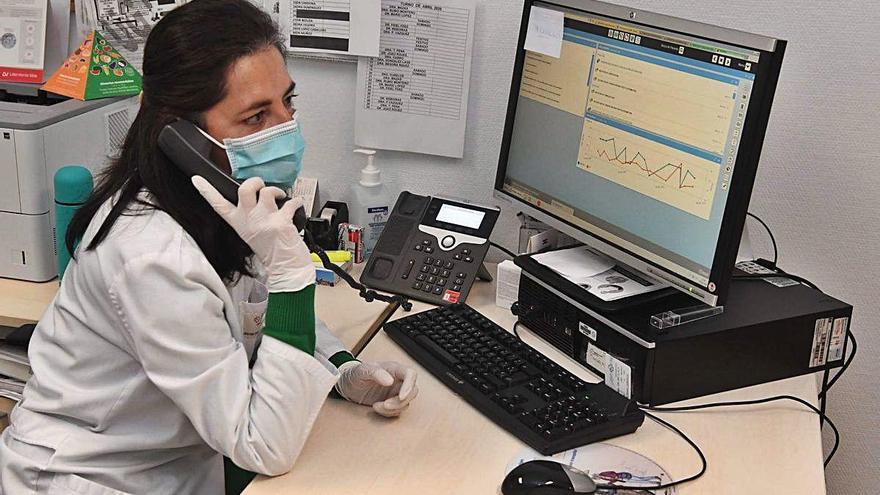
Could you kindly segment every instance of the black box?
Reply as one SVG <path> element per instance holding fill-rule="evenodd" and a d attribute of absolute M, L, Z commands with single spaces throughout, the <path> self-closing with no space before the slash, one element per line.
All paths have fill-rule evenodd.
<path fill-rule="evenodd" d="M 650 325 L 650 317 L 660 312 L 697 305 L 697 301 L 681 292 L 646 300 L 621 310 L 597 307 L 594 296 L 534 260 L 528 254 L 516 258 L 515 263 L 522 268 L 517 309 L 519 321 L 538 335 L 600 376 L 613 388 L 643 404 L 657 405 L 838 367 L 843 363 L 853 307 L 804 285 L 778 287 L 761 280 L 734 280 L 722 314 L 659 331 Z"/>

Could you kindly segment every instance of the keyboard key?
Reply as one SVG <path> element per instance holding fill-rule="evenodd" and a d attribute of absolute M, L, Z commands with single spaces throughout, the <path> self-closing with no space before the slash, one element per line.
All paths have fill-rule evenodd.
<path fill-rule="evenodd" d="M 426 273 L 430 270 L 430 267 L 428 266 L 423 266 L 420 270 L 421 272 Z"/>
<path fill-rule="evenodd" d="M 421 273 L 415 278 L 419 281 L 425 281 L 427 276 L 426 274 L 422 273 Z"/>
<path fill-rule="evenodd" d="M 459 254 L 455 254 L 453 257 L 454 260 L 462 260 L 462 256 Z"/>
<path fill-rule="evenodd" d="M 413 289 L 420 290 L 422 286 L 422 283 L 420 282 L 415 282 L 412 287 Z"/>
<path fill-rule="evenodd" d="M 454 267 L 454 263 L 450 261 L 448 261 L 444 264 L 444 268 L 447 269 L 451 269 Z"/>
<path fill-rule="evenodd" d="M 462 250 L 461 254 L 466 256 L 467 255 L 471 254 L 471 250 L 467 248 L 466 248 Z"/>
<path fill-rule="evenodd" d="M 424 335 L 419 335 L 414 339 L 424 348 L 447 365 L 451 367 L 458 363 L 459 361 L 456 357 L 446 351 L 441 347 Z"/>
<path fill-rule="evenodd" d="M 443 292 L 443 288 L 439 286 L 437 286 L 433 288 L 432 293 L 436 295 L 441 295 Z"/>
<path fill-rule="evenodd" d="M 426 240 L 422 240 L 422 244 L 427 246 L 431 244 L 431 241 L 428 239 L 424 239 Z"/>
<path fill-rule="evenodd" d="M 424 245 L 418 244 L 414 246 L 414 250 L 418 251 L 422 251 Z"/>
<path fill-rule="evenodd" d="M 402 275 L 401 279 L 408 279 L 413 268 L 415 264 L 415 260 L 410 260 L 407 265 L 406 270 Z"/>
<path fill-rule="evenodd" d="M 445 286 L 447 282 L 447 279 L 443 278 L 439 278 L 436 283 L 441 286 Z"/>
<path fill-rule="evenodd" d="M 432 284 L 436 282 L 436 277 L 434 276 L 430 276 L 428 277 L 427 278 L 427 282 Z"/>
<path fill-rule="evenodd" d="M 443 265 L 443 261 L 440 259 L 435 259 L 433 263 L 434 266 L 439 267 Z"/>
<path fill-rule="evenodd" d="M 434 249 L 432 247 L 428 246 L 426 248 L 425 246 L 424 252 L 429 253 L 429 254 L 433 253 Z"/>
<path fill-rule="evenodd" d="M 440 276 L 444 278 L 449 278 L 450 276 L 450 271 L 445 269 L 443 271 L 442 269 Z"/>
<path fill-rule="evenodd" d="M 463 279 L 467 277 L 467 274 L 463 272 L 461 272 L 457 274 L 456 277 L 460 279 Z"/>

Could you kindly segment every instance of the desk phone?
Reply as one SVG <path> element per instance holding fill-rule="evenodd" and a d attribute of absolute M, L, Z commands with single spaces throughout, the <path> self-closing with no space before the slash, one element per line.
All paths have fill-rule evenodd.
<path fill-rule="evenodd" d="M 483 206 L 439 197 L 421 196 L 404 190 L 399 197 L 380 237 L 362 273 L 361 282 L 371 288 L 385 291 L 434 304 L 451 304 L 465 300 L 476 277 L 491 279 L 482 264 L 489 247 L 489 237 L 501 211 L 496 207 Z"/>

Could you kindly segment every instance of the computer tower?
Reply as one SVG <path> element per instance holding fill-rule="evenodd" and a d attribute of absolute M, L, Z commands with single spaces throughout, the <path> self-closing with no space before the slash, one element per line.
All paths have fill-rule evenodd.
<path fill-rule="evenodd" d="M 778 287 L 761 280 L 733 280 L 723 313 L 661 331 L 651 326 L 650 316 L 669 310 L 693 306 L 698 302 L 685 294 L 676 292 L 620 309 L 595 309 L 586 291 L 536 261 L 527 254 L 514 259 L 522 269 L 517 307 L 519 321 L 539 336 L 601 377 L 613 388 L 643 404 L 658 405 L 838 367 L 843 364 L 852 306 L 804 285 Z"/>

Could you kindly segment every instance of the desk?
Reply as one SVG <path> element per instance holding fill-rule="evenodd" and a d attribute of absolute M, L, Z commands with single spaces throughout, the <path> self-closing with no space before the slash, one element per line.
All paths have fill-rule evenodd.
<path fill-rule="evenodd" d="M 369 408 L 338 400 L 327 401 L 306 446 L 291 472 L 276 478 L 259 477 L 245 490 L 244 495 L 309 494 L 353 495 L 430 494 L 444 495 L 497 494 L 508 461 L 526 445 L 485 418 L 423 369 L 382 332 L 365 349 L 361 357 L 367 360 L 395 360 L 418 368 L 420 395 L 400 418 L 388 420 L 373 414 Z M 702 479 L 679 488 L 682 494 L 737 494 L 754 492 L 772 493 L 825 494 L 825 485 L 818 417 L 797 404 L 784 402 L 724 410 L 718 409 L 684 413 L 665 413 L 660 416 L 682 429 L 701 447 L 710 465 Z M 633 434 L 607 441 L 639 452 L 659 462 L 676 480 L 699 470 L 699 458 L 683 440 L 647 417 L 642 427 Z M 689 403 L 755 398 L 791 393 L 814 403 L 818 391 L 814 377 L 809 375 L 682 402 Z M 511 329 L 516 317 L 494 304 L 494 283 L 477 282 L 467 302 L 506 329 Z M 527 331 L 520 331 L 524 340 L 587 381 L 598 381 L 595 376 Z M 346 311 L 338 311 L 324 318 L 331 330 L 347 337 L 358 332 L 356 319 Z M 373 303 L 362 321 L 371 322 L 383 305 Z M 318 308 L 325 305 L 323 288 L 319 293 Z M 416 303 L 413 312 L 429 306 Z"/>
<path fill-rule="evenodd" d="M 275 478 L 258 477 L 246 490 L 244 495 L 281 494 L 383 495 L 404 494 L 497 494 L 506 463 L 526 445 L 483 417 L 413 361 L 381 332 L 361 355 L 366 360 L 395 360 L 418 368 L 420 395 L 402 417 L 390 420 L 376 416 L 369 408 L 338 400 L 328 400 L 297 463 L 291 473 Z M 703 449 L 710 466 L 702 479 L 679 488 L 681 494 L 741 494 L 748 491 L 773 493 L 825 494 L 820 433 L 816 416 L 799 405 L 783 402 L 755 406 L 661 415 L 688 434 Z M 318 288 L 316 313 L 347 346 L 353 346 L 382 310 L 385 304 L 364 302 L 344 285 Z M 700 461 L 687 444 L 673 433 L 647 419 L 636 433 L 607 441 L 639 452 L 657 461 L 677 479 L 696 472 Z M 57 288 L 57 282 L 37 284 L 0 279 L 0 323 L 17 324 L 39 318 Z M 688 403 L 755 398 L 789 393 L 815 403 L 817 391 L 814 376 L 808 375 L 683 402 Z M 467 302 L 509 330 L 516 319 L 506 310 L 494 305 L 494 284 L 477 282 Z M 587 381 L 597 381 L 595 376 L 530 333 L 521 331 L 524 340 Z M 414 303 L 414 312 L 430 308 L 428 304 Z"/>

